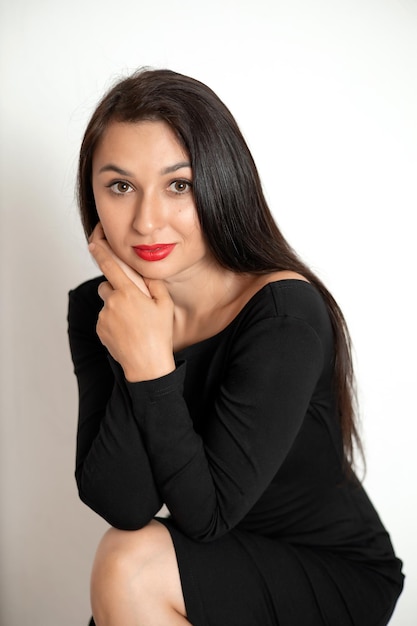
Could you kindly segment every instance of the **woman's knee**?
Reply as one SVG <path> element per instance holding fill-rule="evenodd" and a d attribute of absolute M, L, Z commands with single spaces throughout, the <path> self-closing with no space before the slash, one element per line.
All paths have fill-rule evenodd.
<path fill-rule="evenodd" d="M 151 565 L 152 561 L 158 558 L 158 554 L 163 548 L 164 539 L 159 530 L 155 528 L 152 521 L 148 526 L 136 531 L 126 531 L 110 528 L 101 539 L 97 549 L 92 572 L 92 583 L 97 585 L 115 583 L 120 579 L 122 583 L 124 579 L 128 580 L 132 576 L 138 578 L 143 570 Z"/>
<path fill-rule="evenodd" d="M 105 533 L 98 547 L 93 567 L 91 581 L 91 597 L 94 610 L 104 610 L 106 605 L 132 600 L 131 594 L 137 602 L 150 601 L 154 597 L 172 606 L 182 614 L 185 610 L 175 552 L 169 531 L 161 524 L 153 520 L 148 526 L 136 531 L 123 531 L 112 528 Z"/>

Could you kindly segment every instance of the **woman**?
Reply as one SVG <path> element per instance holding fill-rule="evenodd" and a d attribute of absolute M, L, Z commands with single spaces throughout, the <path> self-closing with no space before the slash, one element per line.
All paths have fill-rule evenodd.
<path fill-rule="evenodd" d="M 70 293 L 69 336 L 80 396 L 76 477 L 81 499 L 112 525 L 98 547 L 91 582 L 92 609 L 97 626 L 163 625 L 264 626 L 380 626 L 387 624 L 403 585 L 400 561 L 395 557 L 389 537 L 352 469 L 354 444 L 360 447 L 354 416 L 353 377 L 348 333 L 340 309 L 318 278 L 302 263 L 281 235 L 268 210 L 252 157 L 231 114 L 209 88 L 195 80 L 166 70 L 147 70 L 119 82 L 100 102 L 86 130 L 79 162 L 79 203 L 91 253 L 104 276 L 87 282 Z M 164 503 L 171 516 L 154 519 Z"/>

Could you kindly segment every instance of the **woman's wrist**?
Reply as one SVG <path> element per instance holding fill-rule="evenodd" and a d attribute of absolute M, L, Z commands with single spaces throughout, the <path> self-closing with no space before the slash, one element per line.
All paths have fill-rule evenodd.
<path fill-rule="evenodd" d="M 157 379 L 173 372 L 176 368 L 174 359 L 171 355 L 170 359 L 160 360 L 156 363 L 150 363 L 138 365 L 130 365 L 122 366 L 126 380 L 131 383 L 140 382 Z"/>

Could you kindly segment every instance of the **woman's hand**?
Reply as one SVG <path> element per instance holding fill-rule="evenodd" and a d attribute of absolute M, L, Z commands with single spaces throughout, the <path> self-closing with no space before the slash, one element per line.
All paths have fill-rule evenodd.
<path fill-rule="evenodd" d="M 106 239 L 101 223 L 99 221 L 89 238 L 89 243 L 100 243 L 107 250 L 124 272 L 144 294 L 150 297 L 149 291 L 141 275 L 134 270 L 118 257 L 116 255 L 111 248 Z"/>
<path fill-rule="evenodd" d="M 172 372 L 175 368 L 173 353 L 173 328 L 174 306 L 165 284 L 158 280 L 151 280 L 147 282 L 148 295 L 145 295 L 119 265 L 111 253 L 106 242 L 96 239 L 90 243 L 89 248 L 93 257 L 108 281 L 100 283 L 98 292 L 104 303 L 97 322 L 97 334 L 112 356 L 123 368 L 126 379 L 132 383 L 157 378 Z"/>

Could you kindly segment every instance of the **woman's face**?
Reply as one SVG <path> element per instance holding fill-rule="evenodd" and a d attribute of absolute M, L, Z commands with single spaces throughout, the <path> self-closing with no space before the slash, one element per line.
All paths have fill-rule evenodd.
<path fill-rule="evenodd" d="M 144 277 L 171 280 L 181 280 L 204 268 L 211 261 L 201 230 L 196 211 L 192 187 L 192 172 L 187 154 L 168 125 L 161 121 L 144 121 L 136 123 L 111 122 L 94 152 L 92 171 L 92 184 L 98 215 L 106 237 L 113 251 L 124 261 Z"/>

